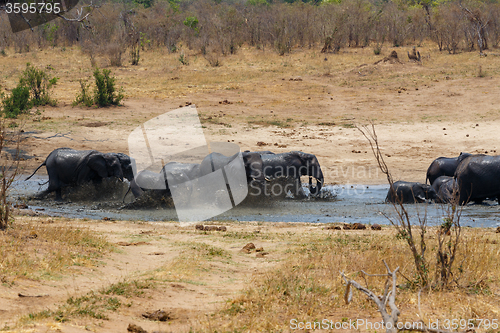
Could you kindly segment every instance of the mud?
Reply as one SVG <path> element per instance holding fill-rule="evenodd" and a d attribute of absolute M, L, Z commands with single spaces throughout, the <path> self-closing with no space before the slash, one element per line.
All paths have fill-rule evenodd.
<path fill-rule="evenodd" d="M 249 197 L 241 204 L 226 212 L 210 220 L 225 220 L 279 222 L 353 223 L 358 222 L 366 224 L 390 224 L 388 218 L 395 218 L 393 205 L 384 203 L 388 189 L 388 185 L 326 185 L 322 190 L 323 199 L 310 198 L 307 184 L 303 184 L 303 190 L 308 197 L 302 200 L 287 198 L 276 200 Z M 77 188 L 65 189 L 62 194 L 66 201 L 56 202 L 53 194 L 41 200 L 31 199 L 37 192 L 46 188 L 47 177 L 36 176 L 26 182 L 23 177 L 13 183 L 10 196 L 17 201 L 26 203 L 30 209 L 39 213 L 54 216 L 64 216 L 74 218 L 131 220 L 154 221 L 178 220 L 172 199 L 154 195 L 148 196 L 131 204 L 132 196 L 128 195 L 124 203 L 123 199 L 128 187 L 128 183 L 115 180 L 105 180 L 99 185 L 89 184 Z M 463 208 L 461 222 L 462 226 L 479 227 L 500 227 L 500 207 L 496 202 L 486 201 L 482 204 L 469 204 Z M 440 224 L 446 213 L 446 206 L 429 203 L 406 205 L 411 218 L 418 224 L 418 216 L 422 217 L 426 215 L 430 224 Z"/>

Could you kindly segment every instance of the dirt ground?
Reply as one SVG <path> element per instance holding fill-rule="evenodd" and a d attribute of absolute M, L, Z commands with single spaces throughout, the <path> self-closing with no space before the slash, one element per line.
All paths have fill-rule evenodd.
<path fill-rule="evenodd" d="M 140 65 L 110 68 L 127 95 L 122 106 L 103 109 L 72 107 L 71 103 L 78 91 L 80 78 L 89 78 L 91 72 L 89 60 L 75 48 L 59 49 L 21 54 L 8 53 L 2 60 L 0 86 L 7 91 L 15 86 L 18 76 L 28 61 L 43 68 L 51 68 L 49 74 L 61 78 L 53 93 L 60 104 L 35 110 L 24 126 L 22 148 L 26 154 L 22 174 L 30 174 L 53 149 L 61 147 L 128 153 L 127 137 L 134 128 L 153 117 L 191 103 L 196 105 L 208 142 L 235 142 L 244 150 L 271 150 L 277 152 L 299 150 L 317 155 L 327 184 L 384 184 L 386 178 L 379 172 L 367 141 L 355 127 L 373 121 L 387 163 L 395 179 L 425 182 L 425 172 L 432 160 L 440 156 L 456 156 L 461 152 L 495 154 L 500 148 L 497 134 L 500 127 L 500 58 L 493 54 L 484 59 L 473 53 L 451 55 L 437 52 L 431 44 L 419 50 L 424 59 L 422 63 L 409 62 L 403 56 L 398 63 L 383 62 L 375 64 L 383 56 L 375 56 L 370 48 L 343 51 L 337 55 L 326 55 L 310 50 L 298 50 L 288 56 L 280 57 L 273 53 L 244 49 L 234 56 L 223 59 L 223 67 L 213 68 L 197 53 L 189 54 L 190 66 L 180 65 L 177 54 L 169 54 L 160 50 L 144 52 Z M 70 296 L 82 294 L 156 268 L 177 257 L 180 247 L 170 242 L 197 241 L 204 236 L 178 232 L 180 227 L 174 223 L 151 223 L 87 221 L 69 221 L 62 219 L 57 222 L 84 226 L 103 234 L 112 242 L 129 240 L 130 236 L 149 232 L 160 236 L 139 246 L 122 247 L 104 260 L 105 264 L 96 268 L 71 270 L 58 281 L 34 281 L 18 278 L 14 287 L 0 286 L 0 325 L 13 328 L 20 315 L 36 312 L 62 302 Z M 64 331 L 124 332 L 129 322 L 136 322 L 149 331 L 187 332 L 195 322 L 242 290 L 252 276 L 275 265 L 283 255 L 280 242 L 261 243 L 272 255 L 259 259 L 240 254 L 239 250 L 245 242 L 240 240 L 226 243 L 213 242 L 233 253 L 231 268 L 223 267 L 221 276 L 209 276 L 205 284 L 165 283 L 163 288 L 133 301 L 133 306 L 106 320 L 78 320 L 67 323 L 48 321 L 27 325 L 27 332 Z M 307 230 L 311 225 L 284 226 L 276 224 L 249 224 L 232 226 L 247 233 L 264 229 L 282 233 L 292 227 L 295 233 Z M 141 318 L 140 312 L 168 308 L 177 320 L 165 324 L 153 323 Z M 406 47 L 397 50 L 400 55 L 406 54 Z M 18 297 L 20 293 L 42 297 Z M 102 67 L 106 65 L 106 59 L 100 59 Z"/>
<path fill-rule="evenodd" d="M 187 67 L 175 63 L 175 56 L 156 52 L 144 55 L 143 65 L 111 68 L 128 96 L 122 106 L 103 109 L 71 107 L 71 103 L 78 90 L 78 79 L 90 76 L 89 69 L 80 63 L 88 61 L 76 50 L 61 52 L 40 52 L 36 57 L 39 66 L 53 65 L 54 75 L 61 78 L 54 92 L 60 106 L 40 108 L 41 113 L 26 122 L 24 148 L 28 154 L 37 157 L 26 162 L 24 173 L 30 173 L 54 148 L 63 147 L 128 153 L 127 137 L 134 128 L 153 117 L 190 103 L 195 104 L 203 124 L 206 140 L 214 142 L 235 142 L 244 150 L 271 150 L 277 152 L 299 150 L 317 155 L 324 172 L 326 183 L 385 183 L 384 177 L 378 172 L 367 141 L 354 126 L 374 122 L 381 147 L 395 179 L 424 182 L 426 169 L 432 160 L 440 156 L 457 156 L 460 152 L 495 153 L 500 147 L 495 135 L 500 121 L 500 78 L 496 76 L 498 57 L 481 58 L 472 53 L 453 56 L 428 50 L 429 56 L 422 64 L 406 62 L 372 64 L 378 59 L 369 49 L 349 50 L 344 54 L 325 57 L 312 52 L 299 51 L 285 58 L 246 50 L 231 58 L 220 68 L 209 68 L 200 58 Z M 12 86 L 29 55 L 9 55 L 2 69 L 11 68 L 1 85 Z M 486 76 L 478 77 L 478 65 Z M 10 61 L 17 66 L 7 67 Z"/>
<path fill-rule="evenodd" d="M 62 226 L 88 229 L 103 236 L 118 248 L 99 260 L 98 265 L 90 267 L 74 266 L 69 268 L 67 274 L 54 278 L 41 279 L 5 278 L 0 289 L 0 325 L 5 331 L 40 332 L 60 331 L 65 332 L 125 332 L 129 323 L 139 325 L 148 331 L 169 332 L 188 332 L 191 327 L 199 327 L 207 321 L 207 316 L 223 306 L 229 300 L 237 296 L 248 284 L 251 278 L 256 278 L 259 273 L 275 266 L 283 259 L 289 246 L 283 241 L 273 240 L 280 234 L 303 232 L 328 232 L 315 226 L 306 224 L 266 223 L 226 223 L 227 231 L 223 232 L 216 231 L 208 232 L 195 230 L 195 225 L 183 227 L 173 222 L 93 221 L 72 220 L 64 218 L 30 217 L 18 217 L 18 223 L 50 223 L 52 227 Z M 115 284 L 145 277 L 154 278 L 158 285 L 147 290 L 144 294 L 121 297 L 122 303 L 129 304 L 114 312 L 104 312 L 109 319 L 101 320 L 92 317 L 72 318 L 69 322 L 57 321 L 52 318 L 38 321 L 30 320 L 29 314 L 33 315 L 48 309 L 55 310 L 71 297 L 79 297 Z M 226 253 L 229 259 L 220 261 L 209 259 L 203 269 L 204 274 L 190 272 L 185 266 L 197 266 L 198 257 L 186 258 L 192 262 L 183 263 L 179 261 L 183 254 L 196 244 L 207 244 Z M 166 311 L 170 318 L 167 322 L 153 321 L 143 318 L 142 314 L 160 309 Z M 249 242 L 254 242 L 257 247 L 262 247 L 267 254 L 262 258 L 257 257 L 257 252 L 245 253 L 240 250 Z M 244 239 L 233 236 L 241 234 L 249 236 Z M 274 239 L 266 241 L 266 236 Z M 23 324 L 19 327 L 20 317 Z"/>

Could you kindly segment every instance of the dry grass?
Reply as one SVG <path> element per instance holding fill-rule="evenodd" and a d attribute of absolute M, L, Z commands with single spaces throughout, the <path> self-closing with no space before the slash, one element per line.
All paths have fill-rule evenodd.
<path fill-rule="evenodd" d="M 179 53 L 169 53 L 161 49 L 142 52 L 140 66 L 131 66 L 126 58 L 123 66 L 111 68 L 119 86 L 123 86 L 127 98 L 140 98 L 169 99 L 192 102 L 209 110 L 211 114 L 223 110 L 226 115 L 224 123 L 229 124 L 235 120 L 241 123 L 262 120 L 247 118 L 254 115 L 262 116 L 260 109 L 275 109 L 274 117 L 263 117 L 262 122 L 292 125 L 307 121 L 308 116 L 304 109 L 317 108 L 327 116 L 336 117 L 325 109 L 325 103 L 329 101 L 328 94 L 336 89 L 347 96 L 359 97 L 368 117 L 375 118 L 382 105 L 372 96 L 374 92 L 383 95 L 392 94 L 401 88 L 411 90 L 431 86 L 437 81 L 471 79 L 478 77 L 478 64 L 488 76 L 497 76 L 500 72 L 500 57 L 479 58 L 476 52 L 451 55 L 446 52 L 438 52 L 431 42 L 419 49 L 423 57 L 422 65 L 408 62 L 406 55 L 407 48 L 396 48 L 402 60 L 401 64 L 373 64 L 386 55 L 375 56 L 370 48 L 342 50 L 339 54 L 325 56 L 315 50 L 294 50 L 291 55 L 280 56 L 273 52 L 242 48 L 238 54 L 224 57 L 223 66 L 211 67 L 201 54 L 187 50 L 182 50 L 190 58 L 189 65 L 183 65 L 178 61 Z M 0 69 L 3 73 L 0 84 L 10 89 L 15 86 L 19 75 L 28 61 L 34 63 L 60 79 L 54 90 L 54 97 L 62 103 L 71 104 L 80 89 L 79 79 L 92 77 L 92 69 L 86 56 L 76 47 L 69 48 L 30 52 L 26 54 L 16 54 L 8 50 Z M 230 105 L 214 105 L 206 97 L 213 94 L 225 96 L 232 102 L 248 108 L 248 112 L 233 112 Z M 258 101 L 250 96 L 264 96 Z M 102 59 L 101 67 L 107 63 L 107 59 Z M 286 122 L 286 118 L 292 118 L 294 122 Z M 387 54 L 393 49 L 387 47 Z M 456 81 L 459 85 L 464 83 Z"/>
<path fill-rule="evenodd" d="M 351 304 L 346 307 L 343 296 L 345 288 L 338 272 L 343 271 L 378 293 L 383 292 L 383 280 L 375 277 L 362 278 L 361 270 L 371 273 L 385 274 L 384 267 L 381 260 L 385 259 L 392 268 L 401 266 L 401 272 L 409 281 L 400 276 L 397 303 L 402 311 L 402 320 L 418 320 L 417 296 L 418 290 L 414 287 L 413 280 L 416 276 L 410 253 L 404 240 L 397 238 L 393 230 L 381 234 L 370 232 L 334 232 L 323 236 L 303 237 L 301 242 L 290 248 L 287 258 L 279 268 L 254 277 L 251 284 L 242 296 L 228 302 L 226 308 L 210 318 L 210 330 L 238 332 L 287 331 L 290 320 L 294 318 L 300 321 L 314 321 L 326 318 L 337 322 L 341 318 L 375 318 L 380 321 L 376 308 L 371 301 L 360 295 L 355 296 Z M 457 262 L 460 269 L 455 271 L 458 287 L 442 292 L 432 291 L 422 294 L 422 311 L 425 319 L 462 318 L 498 318 L 498 283 L 500 279 L 500 264 L 498 244 L 500 240 L 500 236 L 489 230 L 470 229 L 465 231 L 463 247 Z M 436 247 L 436 229 L 429 229 L 429 249 Z M 431 274 L 434 274 L 436 267 L 431 267 Z M 208 330 L 200 328 L 200 332 Z"/>
<path fill-rule="evenodd" d="M 113 248 L 104 238 L 92 232 L 86 228 L 82 228 L 48 224 L 33 222 L 15 222 L 4 232 L 0 233 L 0 277 L 4 283 L 19 277 L 34 279 L 50 278 L 65 273 L 69 266 L 83 266 L 90 267 L 96 264 L 96 260 Z"/>

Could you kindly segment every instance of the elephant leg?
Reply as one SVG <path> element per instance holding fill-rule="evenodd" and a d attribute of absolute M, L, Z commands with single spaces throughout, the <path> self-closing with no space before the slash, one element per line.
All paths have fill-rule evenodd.
<path fill-rule="evenodd" d="M 62 192 L 61 188 L 57 188 L 55 192 L 56 192 L 56 196 L 55 200 L 58 201 L 63 201 L 62 196 Z"/>
<path fill-rule="evenodd" d="M 307 196 L 304 191 L 302 187 L 302 184 L 300 178 L 298 178 L 294 180 L 296 190 L 294 194 L 294 195 L 296 199 L 303 199 L 307 198 Z"/>
<path fill-rule="evenodd" d="M 61 189 L 62 185 L 59 178 L 57 171 L 51 168 L 52 169 L 48 169 L 49 180 L 49 184 L 47 190 L 46 190 L 41 193 L 41 197 L 42 197 L 51 193 L 55 191 L 56 193 L 56 201 L 62 201 L 62 196 Z"/>

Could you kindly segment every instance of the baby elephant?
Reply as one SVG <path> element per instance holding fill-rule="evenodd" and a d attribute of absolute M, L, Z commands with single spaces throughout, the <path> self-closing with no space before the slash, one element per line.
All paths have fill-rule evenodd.
<path fill-rule="evenodd" d="M 385 201 L 388 202 L 397 203 L 401 200 L 401 203 L 419 203 L 424 202 L 427 200 L 435 200 L 437 195 L 434 189 L 429 185 L 416 182 L 397 181 L 393 184 L 393 188 L 390 188 Z"/>

